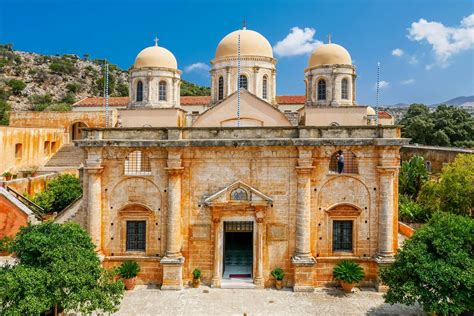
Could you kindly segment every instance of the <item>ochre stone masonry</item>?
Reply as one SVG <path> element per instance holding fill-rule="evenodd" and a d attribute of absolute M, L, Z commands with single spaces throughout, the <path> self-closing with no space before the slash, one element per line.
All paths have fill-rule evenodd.
<path fill-rule="evenodd" d="M 108 129 L 85 129 L 86 137 L 76 143 L 88 152 L 85 182 L 89 231 L 98 249 L 105 257 L 104 266 L 114 266 L 125 260 L 135 259 L 143 268 L 139 276 L 140 282 L 162 284 L 164 289 L 178 289 L 190 282 L 192 270 L 197 267 L 203 271 L 202 282 L 219 288 L 222 280 L 223 226 L 224 221 L 250 221 L 254 223 L 252 276 L 257 287 L 270 287 L 273 281 L 270 273 L 273 268 L 282 267 L 286 273 L 285 284 L 301 291 L 311 290 L 315 287 L 333 283 L 332 268 L 342 258 L 354 259 L 363 266 L 366 273 L 365 284 L 375 285 L 378 265 L 392 261 L 397 248 L 397 183 L 400 147 L 407 141 L 399 138 L 398 127 L 349 127 L 299 128 L 287 127 L 241 128 Z M 353 220 L 353 249 L 349 252 L 332 252 L 332 224 L 334 220 Z M 145 251 L 131 252 L 126 250 L 125 220 L 146 220 L 146 247 Z M 337 174 L 329 170 L 331 156 L 339 149 L 353 152 L 357 158 L 358 174 Z M 128 154 L 138 150 L 149 159 L 151 172 L 138 175 L 127 175 L 124 168 Z M 245 200 L 233 200 L 232 192 L 238 188 L 246 192 Z"/>

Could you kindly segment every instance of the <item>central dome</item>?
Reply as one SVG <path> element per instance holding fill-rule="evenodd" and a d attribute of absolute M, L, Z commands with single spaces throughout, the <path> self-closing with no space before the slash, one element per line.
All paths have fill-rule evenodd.
<path fill-rule="evenodd" d="M 309 58 L 308 67 L 314 67 L 324 65 L 340 64 L 347 65 L 352 65 L 351 57 L 348 51 L 343 47 L 339 45 L 330 43 L 329 44 L 325 44 L 318 47 L 314 50 Z"/>
<path fill-rule="evenodd" d="M 240 32 L 240 50 L 241 56 L 260 56 L 273 58 L 273 53 L 271 45 L 266 38 L 259 33 L 251 30 L 244 29 L 235 31 L 229 34 L 222 39 L 217 47 L 215 57 L 216 59 L 226 57 L 236 57 L 238 54 L 238 36 Z"/>
<path fill-rule="evenodd" d="M 156 46 L 151 46 L 144 49 L 138 54 L 135 60 L 133 68 L 164 68 L 177 69 L 177 61 L 174 55 L 170 51 L 165 48 L 155 45 Z"/>

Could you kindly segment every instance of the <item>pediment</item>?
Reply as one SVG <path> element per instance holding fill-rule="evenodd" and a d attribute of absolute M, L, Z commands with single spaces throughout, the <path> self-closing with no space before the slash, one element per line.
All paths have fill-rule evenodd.
<path fill-rule="evenodd" d="M 210 206 L 216 205 L 235 204 L 265 205 L 269 205 L 273 203 L 272 199 L 255 188 L 248 185 L 241 181 L 237 181 L 205 198 L 204 204 Z"/>
<path fill-rule="evenodd" d="M 291 124 L 285 115 L 273 105 L 261 99 L 244 89 L 241 92 L 239 115 L 240 119 L 240 126 L 291 126 Z M 207 110 L 200 115 L 193 124 L 193 127 L 235 127 L 237 122 L 238 94 L 235 92 L 223 100 Z"/>

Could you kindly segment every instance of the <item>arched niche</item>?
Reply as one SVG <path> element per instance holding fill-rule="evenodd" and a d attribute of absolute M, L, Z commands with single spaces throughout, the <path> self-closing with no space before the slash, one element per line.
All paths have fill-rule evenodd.
<path fill-rule="evenodd" d="M 345 205 L 349 205 L 356 209 L 369 209 L 370 203 L 370 194 L 365 184 L 360 180 L 354 177 L 342 175 L 330 178 L 327 182 L 325 182 L 319 191 L 318 198 L 318 205 L 323 210 L 328 210 L 337 206 Z"/>
<path fill-rule="evenodd" d="M 124 179 L 115 185 L 110 194 L 109 203 L 111 210 L 121 210 L 124 206 L 132 204 L 140 205 L 152 211 L 160 211 L 162 206 L 162 200 L 161 193 L 157 185 L 149 179 L 141 177 L 132 177 Z"/>

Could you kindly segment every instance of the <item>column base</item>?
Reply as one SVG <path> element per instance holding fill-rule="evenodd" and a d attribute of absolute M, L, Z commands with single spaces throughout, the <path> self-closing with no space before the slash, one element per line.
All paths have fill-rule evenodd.
<path fill-rule="evenodd" d="M 375 259 L 379 269 L 383 267 L 386 267 L 392 264 L 395 260 L 395 259 L 392 255 L 386 256 L 382 255 L 378 255 Z M 382 282 L 378 273 L 375 287 L 378 292 L 385 293 L 388 291 L 389 287 Z"/>
<path fill-rule="evenodd" d="M 160 262 L 163 268 L 163 280 L 161 290 L 183 290 L 183 265 L 186 258 L 182 257 L 163 257 Z"/>
<path fill-rule="evenodd" d="M 315 258 L 311 256 L 307 256 L 303 257 L 294 256 L 291 260 L 294 267 L 294 281 L 293 292 L 314 292 L 313 277 L 313 267 L 316 263 Z"/>
<path fill-rule="evenodd" d="M 256 277 L 255 279 L 254 277 L 254 282 L 253 282 L 255 285 L 257 289 L 263 289 L 264 287 L 264 279 L 261 277 Z"/>
<path fill-rule="evenodd" d="M 211 288 L 221 288 L 221 278 L 217 277 L 216 278 L 212 278 L 211 283 Z"/>

